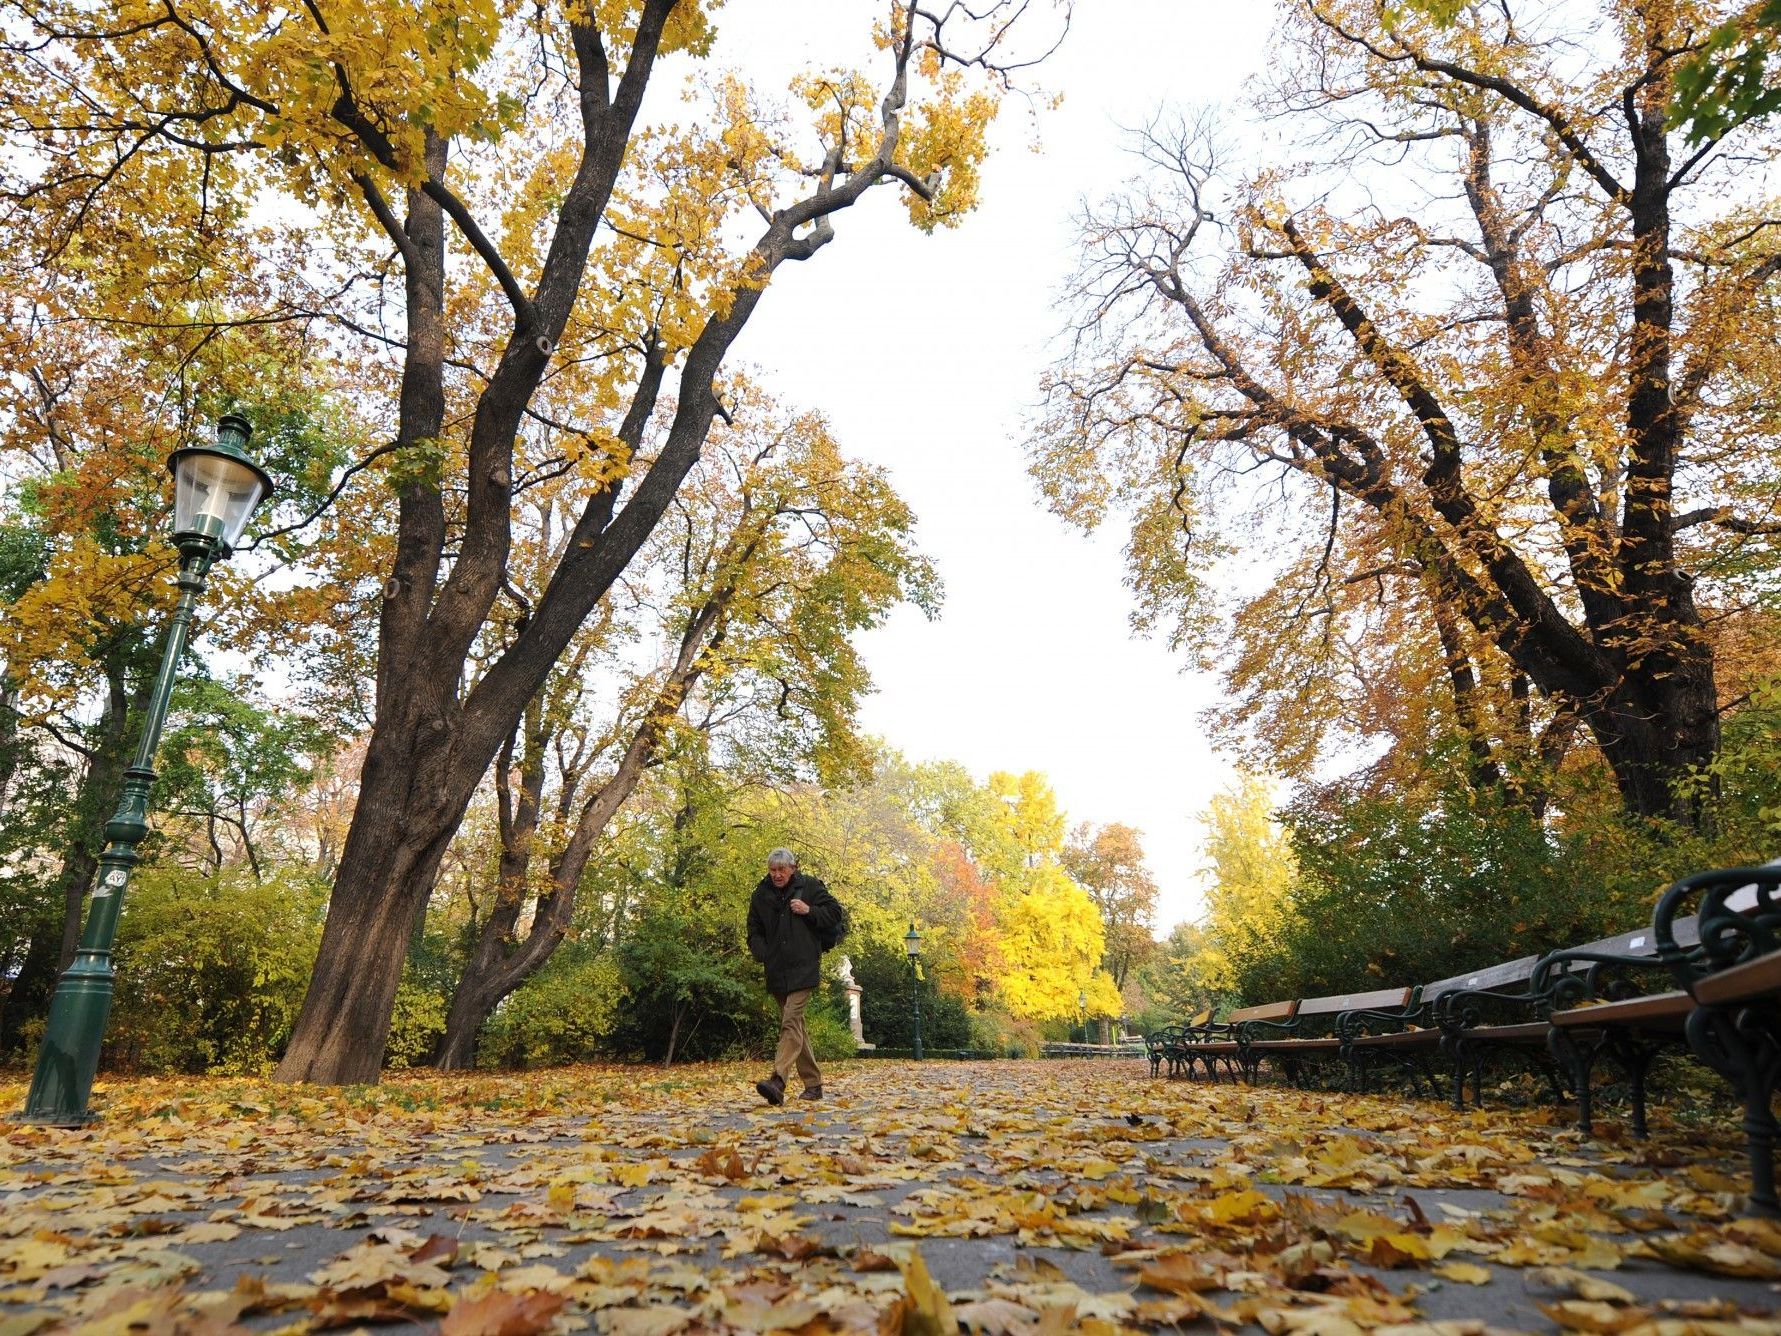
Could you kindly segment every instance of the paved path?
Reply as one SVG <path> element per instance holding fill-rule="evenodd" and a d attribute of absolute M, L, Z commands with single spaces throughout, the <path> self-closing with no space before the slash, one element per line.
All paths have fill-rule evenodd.
<path fill-rule="evenodd" d="M 592 1327 L 621 1336 L 728 1331 L 1050 1333 L 1212 1325 L 1275 1332 L 1552 1330 L 1780 1333 L 1781 1227 L 1741 1222 L 1736 1137 L 1661 1126 L 1647 1146 L 1613 1136 L 1589 1143 L 1544 1113 L 1457 1114 L 1438 1104 L 1151 1080 L 1142 1062 L 836 1063 L 827 1102 L 768 1110 L 752 1093 L 752 1068 L 586 1068 L 516 1077 L 394 1078 L 375 1090 L 339 1091 L 208 1080 L 102 1086 L 107 1118 L 78 1133 L 12 1126 L 0 1133 L 0 1336 L 59 1330 L 181 1332 L 339 1327 L 400 1320 L 457 1335 Z M 0 1086 L 5 1108 L 22 1103 L 22 1088 Z"/>

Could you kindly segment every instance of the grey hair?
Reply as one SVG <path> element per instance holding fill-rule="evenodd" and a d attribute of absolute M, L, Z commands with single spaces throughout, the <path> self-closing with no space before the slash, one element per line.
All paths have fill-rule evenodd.
<path fill-rule="evenodd" d="M 798 857 L 789 849 L 781 847 L 773 850 L 768 854 L 767 863 L 768 868 L 783 867 L 798 868 Z"/>

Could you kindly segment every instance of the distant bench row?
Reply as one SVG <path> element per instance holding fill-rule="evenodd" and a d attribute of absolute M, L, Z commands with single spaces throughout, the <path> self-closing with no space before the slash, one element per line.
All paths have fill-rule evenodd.
<path fill-rule="evenodd" d="M 1770 1104 L 1781 1075 L 1781 866 L 1723 869 L 1684 879 L 1665 891 L 1648 926 L 1545 956 L 1531 956 L 1415 987 L 1274 1002 L 1237 1010 L 1218 1020 L 1209 1012 L 1146 1037 L 1151 1074 L 1218 1077 L 1220 1069 L 1253 1084 L 1264 1064 L 1299 1085 L 1314 1071 L 1328 1071 L 1350 1091 L 1364 1091 L 1375 1072 L 1388 1069 L 1438 1090 L 1437 1066 L 1444 1065 L 1455 1108 L 1464 1108 L 1469 1077 L 1474 1102 L 1481 1100 L 1485 1062 L 1493 1054 L 1518 1053 L 1536 1058 L 1557 1094 L 1575 1093 L 1582 1130 L 1592 1131 L 1591 1080 L 1602 1057 L 1619 1065 L 1629 1084 L 1634 1135 L 1645 1136 L 1645 1076 L 1653 1058 L 1665 1048 L 1683 1046 L 1728 1080 L 1743 1101 L 1752 1180 L 1751 1205 L 1767 1215 L 1780 1215 L 1773 1163 L 1777 1126 Z"/>

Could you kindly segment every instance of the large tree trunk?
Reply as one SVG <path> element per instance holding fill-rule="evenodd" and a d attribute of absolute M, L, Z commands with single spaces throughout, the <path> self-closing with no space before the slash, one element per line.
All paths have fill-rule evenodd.
<path fill-rule="evenodd" d="M 474 789 L 456 782 L 448 751 L 457 711 L 455 674 L 442 683 L 424 635 L 425 595 L 436 579 L 445 518 L 438 491 L 414 479 L 400 490 L 398 555 L 381 614 L 375 721 L 360 776 L 359 799 L 340 860 L 312 980 L 276 1074 L 278 1079 L 358 1083 L 378 1080 L 408 939 L 431 891 L 441 859 Z M 401 392 L 401 442 L 411 446 L 438 438 L 444 417 L 444 212 L 438 203 L 419 189 L 408 192 L 405 277 L 409 343 Z M 442 177 L 446 146 L 436 139 L 429 146 L 429 170 Z"/>
<path fill-rule="evenodd" d="M 772 213 L 734 284 L 682 359 L 676 406 L 660 450 L 621 510 L 619 478 L 593 489 L 525 627 L 465 694 L 458 694 L 470 654 L 506 581 L 511 537 L 515 440 L 576 303 L 596 230 L 613 191 L 673 0 L 643 0 L 615 91 L 604 38 L 591 19 L 570 24 L 579 78 L 583 152 L 530 299 L 497 258 L 490 264 L 515 307 L 514 327 L 470 421 L 459 540 L 449 547 L 440 483 L 416 480 L 403 487 L 394 574 L 386 588 L 380 632 L 377 708 L 359 800 L 334 888 L 315 974 L 276 1077 L 337 1083 L 376 1079 L 409 930 L 423 911 L 443 855 L 488 767 L 586 618 L 642 547 L 698 458 L 719 403 L 715 386 L 723 361 L 781 262 L 810 258 L 834 236 L 829 218 L 890 177 L 925 189 L 894 165 L 913 40 L 898 45 L 896 78 L 882 105 L 878 153 L 844 167 L 840 147 L 811 195 Z M 434 403 L 443 379 L 443 199 L 463 207 L 444 187 L 444 145 L 434 146 L 424 184 L 410 192 L 408 226 L 397 223 L 369 180 L 360 181 L 372 208 L 403 254 L 410 319 L 399 440 L 417 445 L 438 440 L 442 418 Z M 666 370 L 665 352 L 652 340 L 617 439 L 631 455 L 638 449 Z M 374 153 L 383 141 L 344 95 L 335 114 Z M 486 260 L 491 242 L 460 222 L 460 230 Z"/>
<path fill-rule="evenodd" d="M 1627 810 L 1640 815 L 1673 820 L 1690 827 L 1703 820 L 1703 793 L 1678 782 L 1691 774 L 1703 772 L 1717 753 L 1719 742 L 1717 698 L 1711 654 L 1702 641 L 1694 653 L 1672 649 L 1652 656 L 1673 666 L 1663 680 L 1650 684 L 1647 673 L 1632 674 L 1597 708 L 1583 710 L 1583 716 L 1611 768 Z"/>

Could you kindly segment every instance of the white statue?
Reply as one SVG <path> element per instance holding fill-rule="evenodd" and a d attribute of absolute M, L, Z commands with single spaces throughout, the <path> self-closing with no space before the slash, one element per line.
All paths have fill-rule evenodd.
<path fill-rule="evenodd" d="M 834 970 L 834 977 L 844 985 L 850 987 L 857 986 L 852 970 L 850 957 L 843 953 L 839 958 Z"/>

